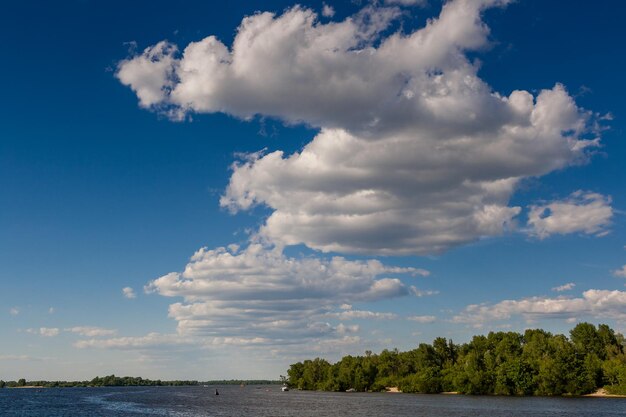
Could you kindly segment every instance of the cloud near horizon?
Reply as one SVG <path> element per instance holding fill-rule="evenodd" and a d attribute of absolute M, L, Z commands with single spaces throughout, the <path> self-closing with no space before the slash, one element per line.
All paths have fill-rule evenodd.
<path fill-rule="evenodd" d="M 58 328 L 41 327 L 37 329 L 35 328 L 29 328 L 25 330 L 28 333 L 33 334 L 37 334 L 43 337 L 55 337 L 59 335 L 60 333 L 60 329 Z"/>
<path fill-rule="evenodd" d="M 599 133 L 592 122 L 593 114 L 580 108 L 560 83 L 535 95 L 519 89 L 502 96 L 478 76 L 478 67 L 465 53 L 489 48 L 489 29 L 480 18 L 486 8 L 507 5 L 505 0 L 458 0 L 445 3 L 439 16 L 412 33 L 387 32 L 402 16 L 400 8 L 369 6 L 342 21 L 322 23 L 314 11 L 297 5 L 280 14 L 258 13 L 243 19 L 230 48 L 213 36 L 188 44 L 181 53 L 174 44 L 162 41 L 119 63 L 116 77 L 136 93 L 141 106 L 181 120 L 192 114 L 222 112 L 246 120 L 258 115 L 277 118 L 289 124 L 305 123 L 321 130 L 301 151 L 286 156 L 282 151 L 252 154 L 234 164 L 230 182 L 219 203 L 233 212 L 248 210 L 256 205 L 269 206 L 271 213 L 259 231 L 259 236 L 277 246 L 301 244 L 325 252 L 395 255 L 432 254 L 513 229 L 522 208 L 508 204 L 520 181 L 588 160 L 589 149 L 599 145 Z"/>
<path fill-rule="evenodd" d="M 110 336 L 116 334 L 118 330 L 112 329 L 108 329 L 99 327 L 91 326 L 77 326 L 69 328 L 65 328 L 64 331 L 76 334 L 83 336 L 92 337 L 99 337 Z"/>
<path fill-rule="evenodd" d="M 287 257 L 281 250 L 252 242 L 244 250 L 234 246 L 212 250 L 204 248 L 195 253 L 182 273 L 174 272 L 154 280 L 146 286 L 146 291 L 169 297 L 181 297 L 184 301 L 170 305 L 169 316 L 177 321 L 179 335 L 187 337 L 200 336 L 213 341 L 208 343 L 269 344 L 298 343 L 320 338 L 339 339 L 358 331 L 359 327 L 331 323 L 332 319 L 341 321 L 368 318 L 391 319 L 392 314 L 351 309 L 353 303 L 374 301 L 408 295 L 419 291 L 413 286 L 389 275 L 424 276 L 429 272 L 419 268 L 386 266 L 377 260 L 350 261 L 338 256 L 327 259 L 305 257 L 300 259 Z"/>
<path fill-rule="evenodd" d="M 517 300 L 504 300 L 495 304 L 475 304 L 467 306 L 462 312 L 452 318 L 452 323 L 461 323 L 473 325 L 479 327 L 486 323 L 492 323 L 504 320 L 508 320 L 515 316 L 521 317 L 527 320 L 554 318 L 561 318 L 571 322 L 581 317 L 590 317 L 600 319 L 612 319 L 620 321 L 626 320 L 626 292 L 617 290 L 608 290 L 590 289 L 583 292 L 581 297 L 533 297 Z"/>

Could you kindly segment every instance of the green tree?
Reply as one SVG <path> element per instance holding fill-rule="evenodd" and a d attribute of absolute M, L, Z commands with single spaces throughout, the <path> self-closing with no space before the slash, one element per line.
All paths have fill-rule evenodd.
<path fill-rule="evenodd" d="M 588 354 L 594 354 L 603 360 L 606 356 L 606 353 L 602 339 L 594 325 L 589 323 L 584 322 L 576 325 L 570 332 L 571 340 L 578 354 L 585 356 Z"/>

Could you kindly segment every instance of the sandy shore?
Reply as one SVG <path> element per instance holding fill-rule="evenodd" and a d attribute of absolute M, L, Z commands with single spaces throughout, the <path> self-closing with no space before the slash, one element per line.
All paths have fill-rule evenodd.
<path fill-rule="evenodd" d="M 626 398 L 626 395 L 622 395 L 610 394 L 603 388 L 602 388 L 597 391 L 593 393 L 584 395 L 584 397 L 589 397 L 622 398 Z M 398 387 L 386 387 L 386 392 L 391 393 L 403 393 Z M 442 392 L 439 394 L 446 395 L 459 395 L 459 392 L 453 391 L 449 392 Z"/>
<path fill-rule="evenodd" d="M 594 393 L 584 395 L 584 397 L 600 397 L 619 398 L 626 398 L 626 395 L 622 395 L 610 394 L 603 388 L 600 389 Z"/>

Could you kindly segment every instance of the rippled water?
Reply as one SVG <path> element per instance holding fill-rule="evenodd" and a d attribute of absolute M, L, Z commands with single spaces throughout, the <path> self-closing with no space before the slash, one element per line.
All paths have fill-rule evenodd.
<path fill-rule="evenodd" d="M 381 417 L 443 417 L 468 416 L 509 417 L 522 416 L 563 417 L 586 416 L 603 417 L 626 416 L 626 399 L 603 398 L 487 397 L 478 396 L 394 394 L 386 393 L 332 393 L 297 391 L 281 392 L 278 386 L 249 386 L 242 388 L 235 386 L 218 387 L 220 395 L 215 396 L 215 387 L 134 387 L 112 388 L 20 389 L 0 389 L 0 416 L 7 416 L 191 416 L 310 417 L 362 416 Z"/>

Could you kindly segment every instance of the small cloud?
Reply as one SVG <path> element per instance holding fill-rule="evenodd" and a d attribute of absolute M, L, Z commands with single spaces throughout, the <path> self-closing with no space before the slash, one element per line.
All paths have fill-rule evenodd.
<path fill-rule="evenodd" d="M 430 271 L 424 269 L 418 268 L 416 268 L 412 274 L 414 276 L 419 275 L 423 277 L 427 277 L 431 275 Z"/>
<path fill-rule="evenodd" d="M 129 55 L 135 55 L 138 47 L 138 43 L 137 42 L 133 40 L 134 41 L 123 42 L 123 46 L 125 46 L 129 49 L 128 50 Z"/>
<path fill-rule="evenodd" d="M 413 316 L 407 317 L 407 320 L 414 321 L 420 323 L 426 324 L 427 323 L 432 323 L 436 321 L 436 317 L 431 315 L 424 315 L 420 316 Z"/>
<path fill-rule="evenodd" d="M 430 296 L 439 294 L 439 291 L 435 290 L 420 290 L 414 286 L 410 286 L 410 293 L 417 297 L 419 297 Z"/>
<path fill-rule="evenodd" d="M 17 316 L 20 312 L 19 308 L 15 307 L 13 307 L 9 309 L 9 314 L 13 316 Z"/>
<path fill-rule="evenodd" d="M 614 276 L 624 278 L 626 278 L 626 265 L 624 265 L 619 269 L 615 270 L 612 272 Z"/>
<path fill-rule="evenodd" d="M 334 16 L 335 12 L 334 8 L 331 6 L 325 3 L 323 3 L 322 15 L 329 18 Z"/>
<path fill-rule="evenodd" d="M 136 298 L 136 295 L 132 287 L 124 287 L 122 290 L 123 296 L 128 299 L 132 299 Z"/>
<path fill-rule="evenodd" d="M 74 347 L 81 349 L 87 348 L 120 349 L 124 350 L 131 349 L 142 349 L 154 347 L 170 346 L 191 344 L 195 343 L 192 339 L 183 337 L 177 334 L 162 334 L 153 332 L 144 336 L 134 337 L 122 337 L 106 339 L 94 339 L 80 340 L 74 343 Z"/>
<path fill-rule="evenodd" d="M 401 6 L 418 6 L 422 7 L 426 5 L 428 1 L 424 0 L 385 0 L 385 4 L 393 4 Z"/>
<path fill-rule="evenodd" d="M 54 337 L 58 335 L 61 329 L 57 328 L 50 328 L 42 327 L 39 329 L 39 333 L 41 336 L 48 337 Z"/>
<path fill-rule="evenodd" d="M 611 206 L 611 197 L 595 193 L 578 190 L 565 199 L 551 202 L 546 204 L 530 206 L 530 211 L 528 217 L 529 233 L 539 239 L 543 239 L 555 234 L 561 234 L 582 233 L 599 237 L 604 236 L 609 233 L 609 228 L 613 214 L 613 210 Z"/>
<path fill-rule="evenodd" d="M 49 314 L 54 314 L 56 310 L 55 309 L 54 307 L 50 307 L 48 311 Z"/>
<path fill-rule="evenodd" d="M 571 282 L 563 285 L 552 288 L 553 291 L 560 292 L 567 291 L 572 289 L 575 287 L 575 283 L 571 283 Z"/>
<path fill-rule="evenodd" d="M 115 334 L 118 332 L 113 329 L 107 329 L 98 327 L 90 326 L 75 326 L 77 327 L 68 328 L 64 329 L 64 331 L 81 335 L 81 336 L 92 337 L 110 336 Z"/>
<path fill-rule="evenodd" d="M 359 310 L 343 309 L 342 308 L 343 312 L 329 313 L 325 315 L 328 317 L 333 317 L 342 320 L 367 319 L 372 319 L 389 320 L 397 318 L 397 315 L 392 313 L 376 312 Z"/>

